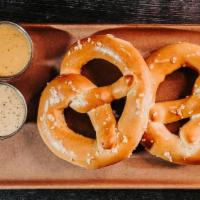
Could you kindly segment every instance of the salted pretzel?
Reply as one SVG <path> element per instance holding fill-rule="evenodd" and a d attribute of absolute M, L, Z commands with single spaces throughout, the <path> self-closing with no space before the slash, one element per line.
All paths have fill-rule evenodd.
<path fill-rule="evenodd" d="M 39 107 L 38 120 L 38 127 L 41 135 L 44 141 L 53 153 L 59 157 L 72 163 L 87 168 L 98 168 L 112 164 L 130 156 L 140 141 L 148 122 L 148 118 L 149 106 L 152 102 L 151 93 L 151 81 L 148 67 L 139 53 L 131 44 L 122 40 L 109 35 L 95 36 L 83 40 L 72 46 L 64 58 L 61 68 L 61 75 L 47 85 L 42 94 Z M 114 64 L 119 68 L 123 75 L 122 77 L 112 84 L 104 87 L 98 87 L 85 77 L 80 74 L 82 65 L 95 58 L 101 58 Z M 81 135 L 70 129 L 65 121 L 63 112 L 66 107 L 70 107 L 76 111 L 82 113 L 87 113 L 96 132 L 96 139 L 92 139 Z M 116 122 L 110 103 L 115 100 L 126 96 L 126 101 L 123 112 L 118 122 Z"/>
<path fill-rule="evenodd" d="M 156 103 L 153 105 L 150 111 L 150 119 L 147 130 L 142 140 L 142 142 L 151 153 L 168 161 L 183 164 L 200 164 L 200 77 L 198 76 L 194 85 L 193 90 L 191 95 L 179 100 Z M 157 90 L 160 83 L 164 81 L 165 77 L 169 74 L 182 67 L 188 66 L 200 74 L 200 46 L 188 43 L 178 43 L 176 44 L 168 45 L 151 54 L 146 61 L 151 71 L 153 77 L 154 99 L 155 99 Z M 164 125 L 181 120 L 187 118 L 191 119 L 179 129 L 179 135 L 172 134 Z"/>

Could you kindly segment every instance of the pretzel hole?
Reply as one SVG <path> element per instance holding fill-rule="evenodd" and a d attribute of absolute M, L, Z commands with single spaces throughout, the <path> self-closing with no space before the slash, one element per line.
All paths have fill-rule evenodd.
<path fill-rule="evenodd" d="M 100 87 L 104 86 L 109 85 L 117 81 L 122 75 L 121 71 L 113 64 L 105 60 L 101 59 L 93 59 L 83 66 L 81 70 L 81 74 L 86 77 L 97 86 Z"/>
<path fill-rule="evenodd" d="M 173 123 L 165 124 L 166 128 L 172 133 L 176 135 L 178 135 L 181 127 L 185 124 L 191 119 L 189 118 L 185 118 L 187 119 L 183 119 Z"/>
<path fill-rule="evenodd" d="M 176 100 L 184 98 L 189 95 L 191 95 L 193 86 L 198 74 L 196 71 L 188 67 L 183 67 L 166 76 L 165 80 L 159 85 L 156 96 L 156 102 L 161 102 L 173 100 Z M 178 134 L 180 127 L 181 127 L 186 123 L 187 123 L 189 119 L 184 119 L 176 122 L 170 123 L 165 125 L 167 129 L 171 132 L 175 134 Z"/>
<path fill-rule="evenodd" d="M 194 83 L 198 75 L 198 73 L 192 69 L 188 67 L 181 68 L 166 76 L 165 80 L 159 85 L 156 96 L 156 102 L 162 102 L 172 100 L 176 100 L 184 98 L 189 95 L 191 95 L 193 86 L 194 86 Z"/>
<path fill-rule="evenodd" d="M 115 117 L 116 121 L 118 121 L 121 116 L 122 113 L 126 102 L 126 97 L 123 97 L 123 98 L 112 101 L 111 105 L 113 112 L 113 113 Z"/>
<path fill-rule="evenodd" d="M 86 137 L 87 137 L 95 139 L 96 138 L 96 134 L 90 119 L 88 115 L 85 113 L 81 113 L 77 112 L 71 108 L 69 107 L 64 110 L 64 112 L 65 120 L 69 128 L 75 132 Z"/>

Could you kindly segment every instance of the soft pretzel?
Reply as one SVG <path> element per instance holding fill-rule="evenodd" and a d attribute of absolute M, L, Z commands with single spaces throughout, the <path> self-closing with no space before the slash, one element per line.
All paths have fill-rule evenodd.
<path fill-rule="evenodd" d="M 41 135 L 44 141 L 53 153 L 59 157 L 72 163 L 87 168 L 98 168 L 115 163 L 131 155 L 132 151 L 136 148 L 142 137 L 144 131 L 147 125 L 148 119 L 149 108 L 152 102 L 151 80 L 148 68 L 138 51 L 129 43 L 109 35 L 103 36 L 95 36 L 80 41 L 71 48 L 65 56 L 61 68 L 61 75 L 47 85 L 42 94 L 39 107 L 38 120 L 38 127 Z M 123 75 L 119 80 L 112 84 L 107 86 L 101 87 L 96 86 L 84 76 L 80 75 L 81 67 L 86 63 L 95 58 L 102 58 L 116 65 L 121 71 Z M 96 139 L 91 139 L 76 133 L 68 127 L 65 121 L 63 111 L 69 106 L 78 112 L 88 114 L 96 132 Z M 118 122 L 115 120 L 110 103 L 115 99 L 121 98 L 126 96 L 126 101 L 123 112 Z"/>
<path fill-rule="evenodd" d="M 150 111 L 150 119 L 147 130 L 142 140 L 142 142 L 151 153 L 168 161 L 183 164 L 200 164 L 200 77 L 198 76 L 191 95 L 179 100 L 156 103 L 153 105 Z M 179 68 L 187 66 L 200 73 L 200 46 L 194 44 L 184 43 L 178 43 L 176 44 L 168 45 L 153 53 L 150 56 L 146 61 L 151 71 L 153 78 L 154 99 L 155 99 L 157 90 L 160 83 L 163 82 L 166 76 Z M 179 135 L 172 134 L 164 125 L 170 123 L 187 118 L 191 119 L 179 129 Z"/>

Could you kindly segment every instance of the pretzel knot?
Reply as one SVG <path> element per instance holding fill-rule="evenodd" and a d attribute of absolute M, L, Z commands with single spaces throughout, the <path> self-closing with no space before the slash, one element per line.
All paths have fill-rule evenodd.
<path fill-rule="evenodd" d="M 129 43 L 109 35 L 110 36 L 96 36 L 80 41 L 69 50 L 64 59 L 61 68 L 61 75 L 49 83 L 43 92 L 40 101 L 38 117 L 38 127 L 41 135 L 44 141 L 55 155 L 74 164 L 87 168 L 98 168 L 115 163 L 129 156 L 136 147 L 140 141 L 147 124 L 149 108 L 152 100 L 151 95 L 151 88 L 150 75 L 147 67 L 144 61 L 136 49 Z M 119 68 L 123 75 L 122 77 L 112 84 L 104 87 L 98 87 L 85 77 L 80 75 L 81 67 L 90 60 L 96 58 L 102 58 L 114 64 Z M 87 113 L 96 132 L 96 139 L 92 139 L 79 134 L 70 129 L 65 121 L 64 108 L 70 107 L 80 113 Z M 126 97 L 126 101 L 123 112 L 117 123 L 110 104 L 113 100 Z"/>
<path fill-rule="evenodd" d="M 142 142 L 152 154 L 160 157 L 166 160 L 173 162 L 187 164 L 200 164 L 200 77 L 198 77 L 194 85 L 191 96 L 179 100 L 156 103 L 152 107 L 150 111 L 150 120 L 147 131 L 143 137 Z M 154 94 L 155 99 L 157 89 L 159 85 L 165 78 L 165 76 L 182 67 L 188 66 L 200 73 L 200 46 L 187 43 L 180 43 L 167 46 L 151 54 L 147 61 L 153 76 Z M 175 122 L 182 119 L 186 119 L 187 118 L 191 119 L 179 129 L 179 136 L 173 134 L 166 128 L 164 124 Z"/>

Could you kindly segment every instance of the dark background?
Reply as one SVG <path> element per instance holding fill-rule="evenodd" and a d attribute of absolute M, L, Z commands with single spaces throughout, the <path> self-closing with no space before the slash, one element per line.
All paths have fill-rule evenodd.
<path fill-rule="evenodd" d="M 200 0 L 87 0 L 83 1 L 79 0 L 31 0 L 0 0 L 0 19 L 5 20 L 10 20 L 18 22 L 51 22 L 74 23 L 199 23 L 200 19 Z"/>
<path fill-rule="evenodd" d="M 200 22 L 200 1 L 196 0 L 140 0 L 95 0 L 87 0 L 83 1 L 77 0 L 50 0 L 46 1 L 42 0 L 41 1 L 19 0 L 0 0 L 0 20 L 8 20 L 16 22 L 33 22 L 52 23 L 50 22 L 59 23 L 91 23 L 163 23 L 172 24 L 176 23 L 183 24 L 196 24 Z M 21 200 L 24 199 L 35 199 L 33 200 L 48 199 L 81 199 L 110 199 L 114 200 L 120 199 L 149 200 L 147 199 L 156 200 L 161 200 L 168 199 L 173 200 L 178 199 L 182 200 L 191 199 L 193 200 L 200 199 L 200 192 L 197 190 L 117 190 L 119 191 L 111 190 L 2 190 L 0 193 L 0 199 L 7 199 L 12 200 L 17 199 Z"/>

